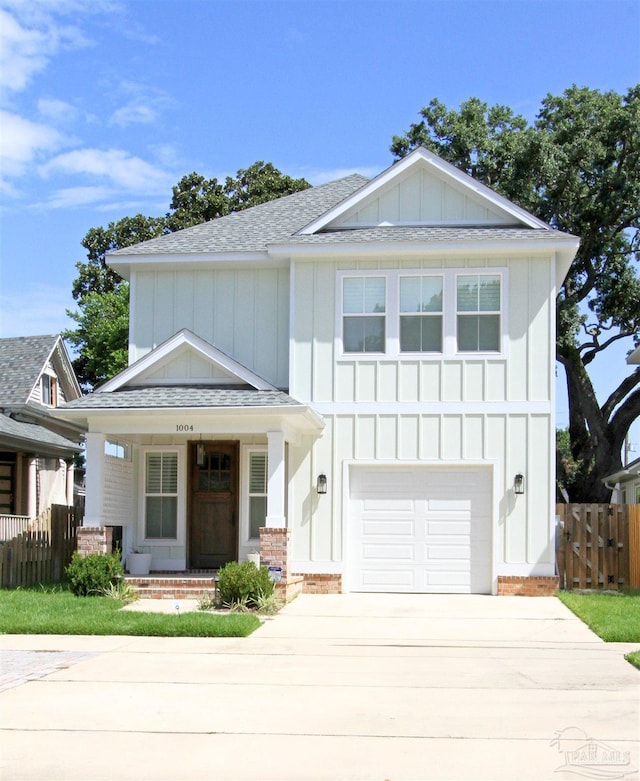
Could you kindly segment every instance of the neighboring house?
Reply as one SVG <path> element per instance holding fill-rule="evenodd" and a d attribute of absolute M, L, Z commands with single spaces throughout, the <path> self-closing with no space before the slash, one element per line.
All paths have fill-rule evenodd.
<path fill-rule="evenodd" d="M 21 515 L 33 518 L 55 503 L 69 505 L 74 504 L 74 456 L 82 449 L 80 443 L 83 429 L 75 424 L 66 422 L 52 416 L 53 410 L 60 404 L 78 399 L 81 392 L 62 338 L 56 335 L 0 338 L 0 455 L 0 515 Z"/>
<path fill-rule="evenodd" d="M 604 480 L 605 484 L 613 491 L 611 500 L 613 503 L 630 504 L 640 504 L 640 458 L 625 465 L 623 469 L 611 475 L 607 476 Z M 638 347 L 627 356 L 627 363 L 630 365 L 640 364 L 640 347 Z M 625 443 L 625 462 L 629 452 Z"/>
<path fill-rule="evenodd" d="M 134 547 L 153 553 L 153 570 L 212 569 L 260 548 L 265 563 L 276 563 L 279 544 L 286 577 L 298 572 L 309 585 L 322 581 L 330 590 L 497 593 L 499 578 L 545 578 L 554 575 L 555 423 L 554 384 L 555 298 L 577 250 L 579 239 L 557 231 L 424 149 L 418 149 L 370 181 L 357 174 L 109 254 L 108 263 L 131 285 L 130 366 L 91 395 L 66 404 L 60 415 L 88 428 L 86 525 L 124 524 L 124 552 Z"/>

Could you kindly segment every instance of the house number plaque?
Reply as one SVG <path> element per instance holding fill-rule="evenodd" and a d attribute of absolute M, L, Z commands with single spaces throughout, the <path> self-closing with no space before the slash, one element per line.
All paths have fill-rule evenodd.
<path fill-rule="evenodd" d="M 195 427 L 191 424 L 176 424 L 176 432 L 193 432 Z"/>

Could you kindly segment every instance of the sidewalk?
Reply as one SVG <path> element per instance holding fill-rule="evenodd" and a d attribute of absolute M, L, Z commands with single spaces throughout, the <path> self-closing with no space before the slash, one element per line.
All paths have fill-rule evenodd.
<path fill-rule="evenodd" d="M 602 771 L 589 757 L 606 749 L 613 769 L 628 779 L 638 778 L 639 673 L 622 659 L 619 648 L 603 643 L 556 599 L 366 595 L 302 596 L 248 638 L 0 637 L 0 649 L 60 652 L 87 657 L 63 660 L 71 665 L 0 693 L 0 777 L 4 781 L 144 781 L 370 779 L 398 781 L 424 779 L 559 780 Z"/>

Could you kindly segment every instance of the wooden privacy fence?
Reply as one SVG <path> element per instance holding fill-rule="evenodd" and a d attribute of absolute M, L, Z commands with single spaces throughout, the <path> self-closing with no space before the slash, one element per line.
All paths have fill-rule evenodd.
<path fill-rule="evenodd" d="M 557 505 L 556 512 L 560 519 L 556 540 L 556 555 L 560 589 L 589 589 L 618 590 L 622 588 L 640 588 L 640 505 L 580 504 Z"/>
<path fill-rule="evenodd" d="M 0 542 L 0 587 L 5 588 L 12 588 L 50 582 L 58 582 L 63 579 L 65 568 L 70 561 L 76 546 L 76 527 L 81 524 L 81 513 L 72 507 L 54 505 L 49 509 L 40 515 L 33 527 L 19 533 L 11 539 Z"/>

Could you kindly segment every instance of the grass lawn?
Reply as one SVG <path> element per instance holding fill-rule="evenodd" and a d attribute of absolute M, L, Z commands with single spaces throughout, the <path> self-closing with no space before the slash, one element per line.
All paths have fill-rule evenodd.
<path fill-rule="evenodd" d="M 562 602 L 593 630 L 599 637 L 608 642 L 621 642 L 640 643 L 640 593 L 590 593 L 560 592 L 558 596 Z M 640 669 L 640 651 L 626 655 L 627 660 Z"/>
<path fill-rule="evenodd" d="M 122 602 L 106 597 L 77 597 L 64 588 L 48 589 L 32 589 L 0 590 L 0 634 L 118 635 L 131 635 L 177 637 L 245 637 L 252 633 L 262 622 L 253 614 L 233 614 L 217 615 L 201 612 L 194 612 L 177 615 L 121 611 Z"/>

